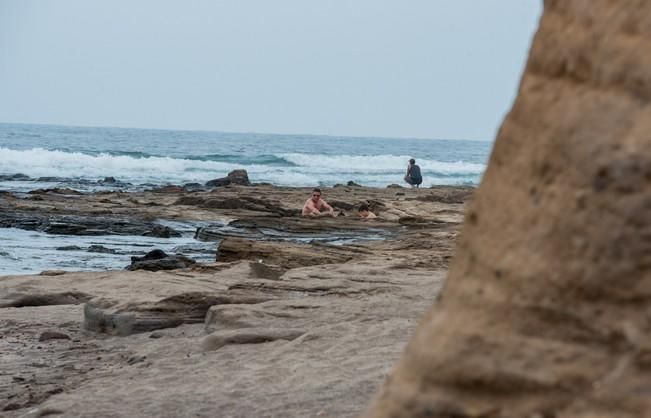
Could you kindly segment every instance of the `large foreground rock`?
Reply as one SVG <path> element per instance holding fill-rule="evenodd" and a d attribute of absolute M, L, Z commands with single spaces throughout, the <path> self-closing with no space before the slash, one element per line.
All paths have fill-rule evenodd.
<path fill-rule="evenodd" d="M 651 1 L 548 0 L 516 101 L 500 131 L 487 171 L 471 206 L 444 292 L 424 320 L 366 417 L 568 417 L 651 417 L 651 327 L 649 304 L 651 297 L 651 148 L 649 103 L 651 99 L 650 21 Z"/>

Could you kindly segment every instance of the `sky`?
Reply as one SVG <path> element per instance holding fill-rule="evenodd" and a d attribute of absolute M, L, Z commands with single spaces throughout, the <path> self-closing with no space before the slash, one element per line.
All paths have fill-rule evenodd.
<path fill-rule="evenodd" d="M 526 57 L 542 8 L 541 0 L 193 0 L 116 0 L 106 1 L 68 0 L 0 0 L 0 122 L 276 133 L 492 140 L 515 96 Z"/>

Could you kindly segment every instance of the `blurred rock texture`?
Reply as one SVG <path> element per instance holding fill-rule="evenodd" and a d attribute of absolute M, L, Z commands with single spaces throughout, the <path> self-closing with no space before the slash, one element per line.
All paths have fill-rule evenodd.
<path fill-rule="evenodd" d="M 651 105 L 651 0 L 547 0 L 515 104 L 501 127 L 485 177 L 466 216 L 464 228 L 444 291 L 419 326 L 396 368 L 365 415 L 369 417 L 651 417 Z"/>

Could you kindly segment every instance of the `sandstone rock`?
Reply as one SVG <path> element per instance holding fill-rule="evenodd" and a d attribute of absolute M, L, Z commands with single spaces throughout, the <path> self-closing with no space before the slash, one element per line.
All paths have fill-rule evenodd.
<path fill-rule="evenodd" d="M 649 104 L 651 96 L 651 62 L 648 58 L 650 2 L 632 1 L 548 0 L 533 44 L 517 98 L 501 128 L 482 184 L 474 195 L 444 291 L 420 325 L 397 366 L 365 416 L 378 418 L 461 417 L 651 417 L 649 338 L 651 327 L 648 312 L 651 284 L 651 220 L 649 186 L 651 155 Z"/>
<path fill-rule="evenodd" d="M 0 303 L 0 308 L 12 307 L 16 308 L 55 305 L 79 304 L 84 303 L 89 300 L 92 296 L 83 292 L 73 291 L 69 291 L 67 292 L 24 294 L 12 294 L 4 297 L 3 303 Z M 63 272 L 57 275 L 66 274 Z"/>
<path fill-rule="evenodd" d="M 213 351 L 229 344 L 257 344 L 280 340 L 285 340 L 290 341 L 299 337 L 306 332 L 302 330 L 288 329 L 260 328 L 247 328 L 249 329 L 240 330 L 218 331 L 206 337 L 202 343 L 202 348 L 206 351 Z"/>
<path fill-rule="evenodd" d="M 216 261 L 227 262 L 239 260 L 261 260 L 266 263 L 280 266 L 284 268 L 292 268 L 304 266 L 345 262 L 354 258 L 356 253 L 363 251 L 358 249 L 349 249 L 339 246 L 308 244 L 294 244 L 282 242 L 264 242 L 231 237 L 227 237 L 219 244 Z"/>
<path fill-rule="evenodd" d="M 247 171 L 242 169 L 237 169 L 239 170 L 234 170 L 228 173 L 227 177 L 211 180 L 206 183 L 206 186 L 211 187 L 221 187 L 233 184 L 239 185 L 250 186 L 251 184 L 249 180 Z"/>
<path fill-rule="evenodd" d="M 192 323 L 202 323 L 209 308 L 214 305 L 235 303 L 237 304 L 260 303 L 271 299 L 271 297 L 253 296 L 239 294 L 235 291 L 230 293 L 200 292 L 181 293 L 158 300 L 153 299 L 145 295 L 137 295 L 125 300 L 116 300 L 104 298 L 95 298 L 86 303 L 84 307 L 84 328 L 92 331 L 123 336 Z"/>
<path fill-rule="evenodd" d="M 61 339 L 69 340 L 71 339 L 69 335 L 60 332 L 52 331 L 45 331 L 40 335 L 38 341 L 43 342 L 53 340 L 63 340 Z"/>

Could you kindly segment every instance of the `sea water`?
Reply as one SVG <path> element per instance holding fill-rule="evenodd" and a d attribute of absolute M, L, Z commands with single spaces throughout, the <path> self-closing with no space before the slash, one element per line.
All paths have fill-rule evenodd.
<path fill-rule="evenodd" d="M 86 190 L 93 187 L 93 183 L 106 177 L 112 177 L 133 187 L 168 184 L 201 183 L 224 176 L 233 169 L 246 169 L 252 182 L 262 182 L 286 186 L 326 186 L 353 181 L 364 186 L 383 187 L 393 183 L 402 184 L 409 158 L 416 158 L 424 179 L 423 186 L 440 185 L 477 185 L 484 171 L 491 145 L 490 141 L 447 140 L 443 139 L 372 138 L 244 133 L 107 128 L 70 127 L 43 125 L 0 124 L 0 175 L 22 173 L 34 179 L 55 177 L 57 181 L 52 181 L 0 182 L 0 190 L 19 191 L 55 186 Z"/>

